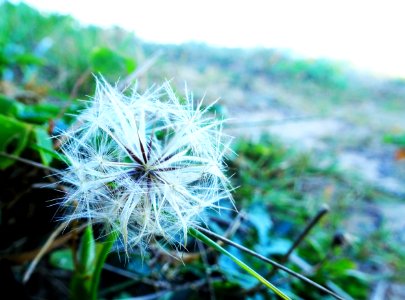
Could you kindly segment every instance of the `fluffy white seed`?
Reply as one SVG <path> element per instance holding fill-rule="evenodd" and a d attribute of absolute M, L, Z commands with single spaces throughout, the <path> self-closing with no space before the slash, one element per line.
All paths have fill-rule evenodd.
<path fill-rule="evenodd" d="M 104 81 L 98 81 L 95 97 L 78 117 L 78 126 L 65 133 L 66 139 L 61 147 L 69 162 L 69 168 L 62 173 L 62 181 L 69 187 L 62 204 L 67 208 L 65 218 L 69 220 L 86 218 L 92 222 L 106 224 L 110 230 L 118 230 L 121 234 L 126 250 L 140 243 L 147 244 L 151 238 L 162 237 L 169 243 L 179 243 L 186 237 L 188 228 L 201 221 L 202 213 L 207 208 L 219 209 L 219 200 L 231 199 L 229 182 L 224 173 L 223 158 L 228 149 L 230 139 L 221 132 L 222 122 L 208 116 L 207 109 L 201 111 L 201 103 L 195 104 L 191 95 L 182 100 L 176 95 L 168 83 L 142 94 L 134 91 L 129 97 Z"/>

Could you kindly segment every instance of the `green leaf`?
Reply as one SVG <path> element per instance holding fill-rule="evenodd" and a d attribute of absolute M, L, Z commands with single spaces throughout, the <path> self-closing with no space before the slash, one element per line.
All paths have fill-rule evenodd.
<path fill-rule="evenodd" d="M 57 117 L 60 111 L 60 107 L 52 104 L 46 103 L 39 103 L 41 104 L 29 105 L 24 105 L 23 109 L 19 110 L 18 119 L 33 123 L 39 124 L 43 124 Z"/>
<path fill-rule="evenodd" d="M 51 253 L 49 261 L 52 266 L 65 270 L 72 271 L 74 270 L 74 268 L 73 253 L 71 249 L 60 249 L 62 250 L 58 250 Z"/>
<path fill-rule="evenodd" d="M 34 128 L 34 132 L 36 143 L 39 147 L 38 146 L 37 150 L 40 156 L 41 160 L 44 165 L 49 166 L 53 159 L 53 155 L 49 154 L 53 151 L 53 144 L 51 139 L 47 131 L 44 127 L 37 126 Z M 48 150 L 46 151 L 42 150 L 44 149 Z"/>
<path fill-rule="evenodd" d="M 267 255 L 282 255 L 286 253 L 289 249 L 291 246 L 292 242 L 289 240 L 281 238 L 274 238 L 267 244 L 263 244 L 263 243 L 256 246 L 255 247 L 256 250 L 261 253 Z"/>
<path fill-rule="evenodd" d="M 75 271 L 72 277 L 70 289 L 71 289 L 71 299 L 90 299 L 97 300 L 98 289 L 100 280 L 101 272 L 103 268 L 104 264 L 113 245 L 118 236 L 117 234 L 112 233 L 108 236 L 106 241 L 102 243 L 97 243 L 95 242 L 91 225 L 89 225 L 83 233 L 77 254 L 77 263 Z"/>
<path fill-rule="evenodd" d="M 93 275 L 95 268 L 96 246 L 91 225 L 86 227 L 86 228 L 81 238 L 80 244 L 77 253 L 75 254 L 77 259 L 76 267 L 71 280 L 71 299 L 90 299 L 91 291 L 91 286 L 93 278 Z"/>
<path fill-rule="evenodd" d="M 257 285 L 257 281 L 255 278 L 248 274 L 244 272 L 240 272 L 239 266 L 235 264 L 231 258 L 225 255 L 221 255 L 218 260 L 218 264 L 219 268 L 226 277 L 227 282 L 231 282 L 238 285 L 247 291 Z"/>
<path fill-rule="evenodd" d="M 14 100 L 8 98 L 2 95 L 0 95 L 0 114 L 8 116 L 17 116 L 20 110 L 21 111 L 22 110 L 24 105 Z"/>
<path fill-rule="evenodd" d="M 0 152 L 7 153 L 15 156 L 19 156 L 26 147 L 27 145 L 32 127 L 28 124 L 19 121 L 7 116 L 0 115 L 0 123 L 2 127 L 0 131 Z M 0 169 L 4 169 L 12 165 L 16 161 L 14 160 L 0 155 Z"/>
<path fill-rule="evenodd" d="M 57 117 L 60 111 L 60 107 L 56 105 L 48 103 L 42 103 L 30 105 L 26 105 L 15 100 L 6 97 L 0 94 L 0 114 L 14 117 L 20 120 L 32 123 L 42 124 L 48 122 L 48 121 Z"/>
<path fill-rule="evenodd" d="M 327 281 L 327 287 L 331 289 L 334 292 L 340 295 L 345 299 L 350 300 L 355 300 L 352 297 L 339 286 L 333 282 L 331 281 Z"/>
<path fill-rule="evenodd" d="M 52 157 L 52 158 L 64 163 L 69 164 L 69 160 L 64 154 L 60 153 L 59 153 L 53 149 L 52 150 L 47 147 L 43 147 L 37 144 L 34 144 L 30 146 L 30 148 L 39 152 L 42 152 L 48 156 Z"/>
<path fill-rule="evenodd" d="M 259 245 L 268 245 L 270 242 L 269 233 L 271 228 L 273 224 L 269 213 L 267 207 L 261 202 L 256 202 L 248 208 L 247 213 L 249 220 L 255 228 L 257 232 L 259 241 L 258 242 Z"/>
<path fill-rule="evenodd" d="M 97 246 L 97 256 L 95 268 L 93 278 L 91 285 L 91 292 L 92 300 L 97 300 L 97 297 L 98 291 L 101 275 L 102 270 L 106 260 L 115 242 L 118 238 L 118 236 L 119 236 L 117 232 L 113 232 L 108 235 L 107 240 L 103 243 L 98 243 Z"/>
<path fill-rule="evenodd" d="M 136 68 L 137 65 L 135 60 L 130 58 L 125 58 L 125 62 L 126 70 L 128 74 L 134 72 Z"/>
<path fill-rule="evenodd" d="M 86 228 L 82 236 L 80 244 L 78 251 L 78 270 L 83 274 L 89 274 L 93 273 L 94 269 L 94 265 L 96 257 L 96 244 L 94 238 L 92 227 L 89 224 Z"/>
<path fill-rule="evenodd" d="M 250 267 L 242 261 L 236 257 L 226 250 L 221 246 L 199 231 L 191 227 L 188 232 L 192 236 L 198 239 L 209 246 L 232 259 L 238 266 L 244 270 L 249 274 L 254 277 L 267 287 L 282 299 L 291 299 L 285 294 Z"/>
<path fill-rule="evenodd" d="M 340 259 L 333 260 L 329 260 L 325 265 L 322 270 L 323 273 L 328 274 L 328 278 L 341 278 L 342 276 L 346 276 L 347 272 L 350 270 L 355 270 L 356 268 L 356 263 L 353 261 L 347 258 L 338 258 Z"/>
<path fill-rule="evenodd" d="M 384 142 L 400 146 L 405 147 L 405 134 L 401 134 L 403 135 L 388 135 L 384 136 Z"/>
<path fill-rule="evenodd" d="M 26 65 L 42 65 L 44 64 L 44 60 L 41 58 L 37 56 L 30 53 L 23 53 L 25 54 L 20 54 L 15 56 L 14 58 L 14 62 L 19 65 L 21 66 Z"/>
<path fill-rule="evenodd" d="M 91 57 L 91 65 L 93 73 L 99 73 L 106 77 L 107 79 L 112 80 L 118 80 L 120 76 L 124 74 L 128 74 L 132 72 L 136 69 L 136 61 L 133 59 L 124 56 L 106 47 L 102 47 L 94 50 Z"/>

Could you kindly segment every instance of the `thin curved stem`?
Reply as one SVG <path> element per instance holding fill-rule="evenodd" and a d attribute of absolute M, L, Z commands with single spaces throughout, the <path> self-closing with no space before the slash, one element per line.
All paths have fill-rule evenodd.
<path fill-rule="evenodd" d="M 254 251 L 234 242 L 208 230 L 199 226 L 195 226 L 198 230 L 206 234 L 232 246 L 253 256 L 267 263 L 268 263 L 277 268 L 284 271 L 289 274 L 307 283 L 328 294 L 339 300 L 343 300 L 345 299 L 333 292 L 317 283 L 306 277 L 268 258 Z"/>

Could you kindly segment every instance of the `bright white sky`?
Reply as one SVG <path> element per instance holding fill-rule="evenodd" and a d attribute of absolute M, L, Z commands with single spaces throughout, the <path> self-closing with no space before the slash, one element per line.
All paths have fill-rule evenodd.
<path fill-rule="evenodd" d="M 346 61 L 361 69 L 367 70 L 380 74 L 405 77 L 405 1 L 383 0 L 337 0 L 333 1 L 323 0 L 291 1 L 251 0 L 247 1 L 213 0 L 196 1 L 192 0 L 156 0 L 134 1 L 115 0 L 111 1 L 83 0 L 26 0 L 26 2 L 44 11 L 58 12 L 72 15 L 83 23 L 107 26 L 115 24 L 132 31 L 139 37 L 148 41 L 167 43 L 178 43 L 190 41 L 199 41 L 214 45 L 229 47 L 249 47 L 260 46 L 289 49 L 298 54 L 310 57 L 326 57 Z"/>

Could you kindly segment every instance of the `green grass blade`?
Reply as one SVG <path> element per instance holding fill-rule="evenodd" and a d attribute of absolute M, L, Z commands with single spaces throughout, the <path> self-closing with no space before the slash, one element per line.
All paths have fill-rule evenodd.
<path fill-rule="evenodd" d="M 77 252 L 73 254 L 76 258 L 75 269 L 71 280 L 70 291 L 70 300 L 88 299 L 90 298 L 91 286 L 93 278 L 95 260 L 96 252 L 96 244 L 93 233 L 92 226 L 88 225 L 85 230 L 81 238 L 80 244 Z"/>
<path fill-rule="evenodd" d="M 91 284 L 91 289 L 90 287 L 91 295 L 91 299 L 93 300 L 97 300 L 98 290 L 100 282 L 101 273 L 104 266 L 106 260 L 114 244 L 118 237 L 119 236 L 117 232 L 111 232 L 107 237 L 106 241 L 103 242 L 98 244 L 96 263 Z"/>
<path fill-rule="evenodd" d="M 92 226 L 88 225 L 81 239 L 80 247 L 77 252 L 77 263 L 72 277 L 70 289 L 70 300 L 77 300 L 82 299 L 97 300 L 98 298 L 98 292 L 102 270 L 113 245 L 118 238 L 118 234 L 115 232 L 110 233 L 104 242 L 96 242 L 93 235 Z"/>
<path fill-rule="evenodd" d="M 230 253 L 217 243 L 199 231 L 193 228 L 189 228 L 189 234 L 194 237 L 223 254 L 228 256 L 230 258 L 240 267 L 248 273 L 254 277 L 271 290 L 281 298 L 284 299 L 291 299 L 276 287 L 259 274 L 254 270 L 242 261 Z"/>

